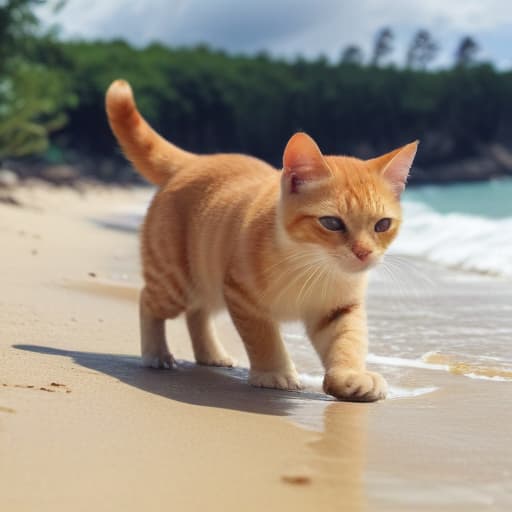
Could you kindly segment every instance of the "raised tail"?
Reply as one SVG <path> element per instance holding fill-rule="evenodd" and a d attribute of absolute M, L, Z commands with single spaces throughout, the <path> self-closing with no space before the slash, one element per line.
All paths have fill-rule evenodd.
<path fill-rule="evenodd" d="M 196 156 L 177 147 L 167 141 L 152 129 L 137 110 L 130 84 L 123 80 L 116 80 L 110 86 L 106 95 L 106 109 L 110 125 L 125 155 L 145 178 L 152 183 L 161 186 L 165 184 L 170 177 L 188 162 Z"/>

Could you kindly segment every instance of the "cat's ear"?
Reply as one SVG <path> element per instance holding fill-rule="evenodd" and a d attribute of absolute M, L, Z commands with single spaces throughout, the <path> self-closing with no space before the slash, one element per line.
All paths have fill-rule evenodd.
<path fill-rule="evenodd" d="M 283 157 L 283 186 L 291 193 L 298 193 L 302 187 L 330 176 L 330 170 L 319 148 L 313 139 L 303 132 L 298 132 L 291 137 L 285 149 Z"/>
<path fill-rule="evenodd" d="M 405 188 L 408 176 L 413 163 L 414 158 L 416 154 L 419 141 L 417 140 L 382 156 L 371 160 L 372 165 L 376 166 L 378 171 L 390 185 L 398 199 Z"/>

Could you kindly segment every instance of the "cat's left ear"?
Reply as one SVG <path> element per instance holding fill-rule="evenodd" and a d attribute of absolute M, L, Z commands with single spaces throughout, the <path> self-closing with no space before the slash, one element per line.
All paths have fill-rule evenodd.
<path fill-rule="evenodd" d="M 417 140 L 382 156 L 369 161 L 372 165 L 376 167 L 383 177 L 389 183 L 397 198 L 399 198 L 405 188 L 410 169 L 411 169 L 418 147 L 419 141 Z"/>

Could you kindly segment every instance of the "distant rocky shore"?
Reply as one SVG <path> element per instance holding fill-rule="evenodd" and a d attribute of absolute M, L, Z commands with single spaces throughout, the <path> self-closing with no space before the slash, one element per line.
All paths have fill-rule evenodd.
<path fill-rule="evenodd" d="M 410 184 L 442 184 L 454 182 L 481 181 L 506 177 L 512 177 L 512 152 L 504 146 L 500 144 L 492 144 L 481 148 L 480 147 L 477 156 L 452 161 L 428 166 L 415 166 L 411 174 Z"/>
<path fill-rule="evenodd" d="M 0 166 L 0 189 L 8 189 L 28 180 L 38 179 L 59 186 L 71 186 L 79 188 L 82 183 L 110 183 L 118 185 L 127 184 L 141 184 L 141 180 L 138 174 L 126 164 L 107 160 L 93 162 L 89 160 L 83 165 L 49 165 L 38 162 L 7 162 Z M 481 181 L 506 177 L 512 177 L 512 152 L 503 145 L 495 143 L 478 149 L 477 155 L 472 157 L 428 165 L 419 165 L 414 167 L 411 173 L 410 185 L 433 184 L 444 184 L 456 182 Z"/>

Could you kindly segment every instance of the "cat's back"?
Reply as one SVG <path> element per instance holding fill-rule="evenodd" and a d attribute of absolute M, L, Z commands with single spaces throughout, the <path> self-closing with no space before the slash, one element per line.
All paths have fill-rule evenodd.
<path fill-rule="evenodd" d="M 254 186 L 263 185 L 275 179 L 278 175 L 276 169 L 260 159 L 242 154 L 226 154 L 220 153 L 209 155 L 199 155 L 169 181 L 167 188 L 206 187 L 215 186 L 218 191 L 220 186 L 231 189 L 238 189 L 239 194 L 243 194 L 246 186 Z"/>
<path fill-rule="evenodd" d="M 225 213 L 236 205 L 244 206 L 264 190 L 277 187 L 279 182 L 279 172 L 268 164 L 256 158 L 240 154 L 215 154 L 198 156 L 185 167 L 171 177 L 167 183 L 156 196 L 155 203 L 163 203 L 172 202 L 184 215 L 190 210 L 194 210 L 194 215 L 200 216 L 206 209 L 209 216 L 213 214 L 212 209 L 220 209 Z"/>

